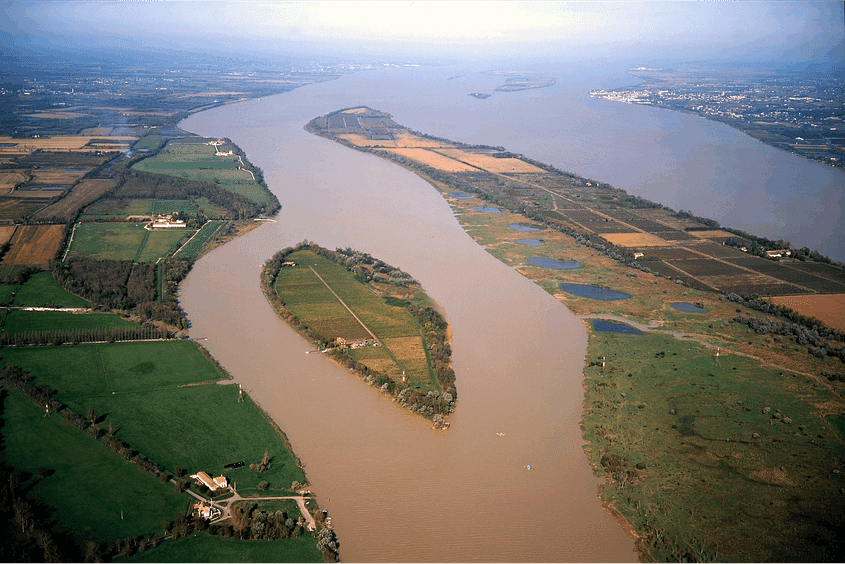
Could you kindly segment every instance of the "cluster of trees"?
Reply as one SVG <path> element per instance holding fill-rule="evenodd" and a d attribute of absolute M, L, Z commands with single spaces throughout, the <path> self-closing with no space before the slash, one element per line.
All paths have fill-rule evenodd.
<path fill-rule="evenodd" d="M 94 303 L 110 309 L 133 310 L 143 319 L 161 321 L 181 329 L 186 328 L 188 324 L 185 314 L 176 301 L 177 284 L 187 275 L 193 263 L 192 259 L 165 259 L 160 266 L 162 299 L 158 300 L 158 288 L 159 270 L 155 264 L 93 258 L 84 256 L 74 256 L 65 262 L 53 261 L 51 267 L 52 275 L 65 289 Z"/>
<path fill-rule="evenodd" d="M 767 258 L 766 251 L 771 250 L 780 250 L 784 249 L 791 250 L 791 257 L 804 262 L 811 261 L 842 266 L 842 263 L 837 262 L 815 250 L 811 251 L 808 247 L 796 248 L 788 241 L 781 239 L 775 241 L 767 238 L 753 235 L 738 229 L 730 228 L 724 228 L 724 230 L 736 235 L 741 239 L 730 239 L 724 243 L 735 248 L 748 247 L 748 253 Z"/>
<path fill-rule="evenodd" d="M 806 329 L 818 339 L 823 338 L 841 342 L 845 342 L 845 335 L 839 331 L 826 326 L 820 321 L 814 318 L 802 315 L 785 306 L 774 304 L 755 298 L 745 298 L 734 293 L 725 296 L 726 299 L 732 302 L 740 304 L 749 309 L 776 316 Z M 779 334 L 798 334 L 799 329 L 793 329 L 789 332 Z"/>
<path fill-rule="evenodd" d="M 435 375 L 444 394 L 440 397 L 448 405 L 448 411 L 438 411 L 442 413 L 447 413 L 452 411 L 454 407 L 454 402 L 457 398 L 457 391 L 455 385 L 455 374 L 452 366 L 451 357 L 452 351 L 447 336 L 448 324 L 441 314 L 431 307 L 421 307 L 410 304 L 407 309 L 417 320 L 423 328 L 423 335 Z"/>
<path fill-rule="evenodd" d="M 51 265 L 51 271 L 55 279 L 67 290 L 92 302 L 111 309 L 128 310 L 143 302 L 154 301 L 157 293 L 156 282 L 156 266 L 152 263 L 143 263 L 137 264 L 130 261 L 99 259 L 83 256 L 73 256 L 65 262 L 53 261 Z"/>
<path fill-rule="evenodd" d="M 269 512 L 257 509 L 257 504 L 242 503 L 234 505 L 231 510 L 231 521 L 213 525 L 208 530 L 213 534 L 226 538 L 238 538 L 242 540 L 274 540 L 299 537 L 306 531 L 304 519 L 300 517 L 294 521 L 285 511 Z"/>
<path fill-rule="evenodd" d="M 53 533 L 46 524 L 49 516 L 45 515 L 25 499 L 23 484 L 23 473 L 19 470 L 3 465 L 0 469 L 0 536 L 3 540 L 0 544 L 0 559 L 4 562 L 57 562 L 78 561 L 80 555 L 76 554 L 72 543 L 64 542 Z"/>
<path fill-rule="evenodd" d="M 737 315 L 733 320 L 747 326 L 759 334 L 767 334 L 793 337 L 796 344 L 803 346 L 809 345 L 807 352 L 819 358 L 830 356 L 839 358 L 845 364 L 845 347 L 834 348 L 829 340 L 824 340 L 817 328 L 809 328 L 799 324 L 786 321 L 781 321 L 763 317 L 750 315 Z"/>

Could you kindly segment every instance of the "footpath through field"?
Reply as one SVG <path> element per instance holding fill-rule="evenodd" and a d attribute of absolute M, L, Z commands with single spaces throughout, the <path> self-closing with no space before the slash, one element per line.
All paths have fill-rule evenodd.
<path fill-rule="evenodd" d="M 382 344 L 376 336 L 346 304 L 315 270 L 314 268 L 309 265 L 309 268 L 314 274 L 346 309 L 371 336 L 380 347 Z"/>

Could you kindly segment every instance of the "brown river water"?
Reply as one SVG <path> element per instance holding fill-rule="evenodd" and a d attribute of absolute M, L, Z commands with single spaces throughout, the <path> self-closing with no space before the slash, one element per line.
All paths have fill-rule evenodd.
<path fill-rule="evenodd" d="M 264 172 L 268 184 L 284 206 L 276 219 L 203 257 L 183 284 L 180 299 L 191 321 L 191 337 L 199 340 L 285 431 L 302 462 L 320 504 L 328 510 L 341 543 L 341 559 L 352 561 L 634 561 L 633 542 L 601 507 L 595 478 L 584 452 L 580 427 L 583 396 L 582 377 L 587 341 L 584 327 L 561 303 L 489 254 L 463 231 L 443 196 L 414 174 L 390 163 L 309 134 L 302 127 L 309 119 L 339 108 L 371 102 L 360 97 L 366 81 L 357 75 L 267 98 L 222 107 L 192 116 L 180 127 L 202 135 L 231 137 Z M 448 431 L 434 431 L 428 422 L 408 412 L 316 352 L 271 311 L 259 288 L 260 265 L 275 252 L 307 238 L 329 248 L 351 246 L 411 273 L 442 306 L 452 327 L 458 403 Z"/>

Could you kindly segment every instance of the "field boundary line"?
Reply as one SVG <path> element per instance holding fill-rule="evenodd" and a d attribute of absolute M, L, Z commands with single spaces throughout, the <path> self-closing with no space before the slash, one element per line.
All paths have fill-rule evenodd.
<path fill-rule="evenodd" d="M 314 274 L 326 287 L 343 306 L 371 336 L 379 346 L 383 346 L 381 342 L 376 336 L 362 321 L 337 294 L 316 271 L 310 264 L 308 267 Z"/>

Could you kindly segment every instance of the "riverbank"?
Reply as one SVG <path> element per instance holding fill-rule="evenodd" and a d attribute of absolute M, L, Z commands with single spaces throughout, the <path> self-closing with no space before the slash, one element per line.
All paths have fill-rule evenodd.
<path fill-rule="evenodd" d="M 734 317 L 745 310 L 719 293 L 687 287 L 684 277 L 663 276 L 635 264 L 588 237 L 571 237 L 536 210 L 524 215 L 508 211 L 506 199 L 491 208 L 489 193 L 471 193 L 472 182 L 457 183 L 456 174 L 482 174 L 442 161 L 443 156 L 470 167 L 497 167 L 543 166 L 533 161 L 508 162 L 516 157 L 500 149 L 493 162 L 457 153 L 447 140 L 406 137 L 362 142 L 360 132 L 342 132 L 345 144 L 379 154 L 417 173 L 440 191 L 469 235 L 498 259 L 520 271 L 579 315 L 628 319 L 654 330 L 648 335 L 599 334 L 590 324 L 590 346 L 587 359 L 584 434 L 590 442 L 587 452 L 597 473 L 608 481 L 601 489 L 603 500 L 630 523 L 644 558 L 677 560 L 689 558 L 766 559 L 785 553 L 802 560 L 829 550 L 813 542 L 808 531 L 829 526 L 816 521 L 795 528 L 786 513 L 780 514 L 764 549 L 751 541 L 770 514 L 763 506 L 787 507 L 787 500 L 798 497 L 811 514 L 828 515 L 839 510 L 828 501 L 839 496 L 840 484 L 830 466 L 816 462 L 830 459 L 842 445 L 840 412 L 845 406 L 839 384 L 821 376 L 822 371 L 838 368 L 838 360 L 811 355 L 780 337 L 752 332 Z M 573 294 L 570 285 L 620 292 L 623 296 L 604 301 Z M 736 504 L 759 505 L 760 526 L 749 518 L 737 524 Z M 538 256 L 581 265 L 564 269 L 532 265 L 530 259 Z M 543 188 L 548 204 L 558 211 L 571 195 Z M 802 492 L 798 475 L 811 480 L 819 494 Z M 525 229 L 513 225 L 528 225 L 537 244 L 525 242 Z M 696 487 L 703 480 L 712 491 L 702 499 Z M 742 486 L 750 480 L 761 484 L 752 491 Z M 750 450 L 737 458 L 736 443 Z M 783 433 L 798 437 L 785 444 Z M 320 123 L 315 120 L 310 129 L 320 131 Z M 713 419 L 725 421 L 713 429 Z"/>

